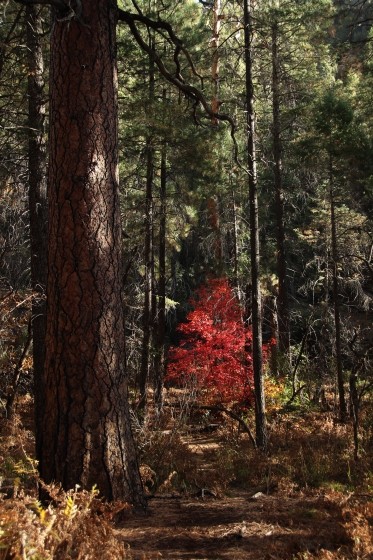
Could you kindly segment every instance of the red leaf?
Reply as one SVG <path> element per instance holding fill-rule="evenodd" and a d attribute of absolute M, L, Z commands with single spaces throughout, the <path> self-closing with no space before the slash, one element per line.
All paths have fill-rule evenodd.
<path fill-rule="evenodd" d="M 251 329 L 244 326 L 242 318 L 242 311 L 238 301 L 225 278 L 218 278 L 209 280 L 197 290 L 195 297 L 190 301 L 194 309 L 187 315 L 187 322 L 180 325 L 178 329 L 183 337 L 179 346 L 170 348 L 167 380 L 181 384 L 192 381 L 200 390 L 205 392 L 205 398 L 211 403 L 246 403 L 252 400 L 252 385 L 253 381 L 252 358 L 247 349 L 252 339 Z"/>

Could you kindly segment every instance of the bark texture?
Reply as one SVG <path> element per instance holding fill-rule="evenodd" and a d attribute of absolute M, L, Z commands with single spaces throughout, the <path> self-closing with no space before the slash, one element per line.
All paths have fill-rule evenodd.
<path fill-rule="evenodd" d="M 343 423 L 347 421 L 347 406 L 344 385 L 344 376 L 342 358 L 341 329 L 340 304 L 338 269 L 338 251 L 337 228 L 335 209 L 334 184 L 332 155 L 330 157 L 329 168 L 329 188 L 330 208 L 331 230 L 332 271 L 333 287 L 334 320 L 335 336 L 335 351 L 337 375 L 337 381 L 339 400 L 339 409 L 340 419 Z"/>
<path fill-rule="evenodd" d="M 154 371 L 154 399 L 157 410 L 161 411 L 163 404 L 163 390 L 166 364 L 165 359 L 166 318 L 166 228 L 167 206 L 167 144 L 162 147 L 161 157 L 160 184 L 160 190 L 159 194 L 160 202 L 159 234 L 158 295 L 158 301 L 157 312 L 155 320 L 155 348 Z"/>
<path fill-rule="evenodd" d="M 154 245 L 153 241 L 154 217 L 154 203 L 153 199 L 154 181 L 154 162 L 155 156 L 153 136 L 150 131 L 146 141 L 146 179 L 145 202 L 144 239 L 144 266 L 145 270 L 144 279 L 144 302 L 142 319 L 143 331 L 141 362 L 139 374 L 139 398 L 138 410 L 145 414 L 147 395 L 147 385 L 151 368 L 153 328 L 154 324 Z M 150 119 L 152 115 L 155 91 L 155 74 L 154 59 L 152 53 L 149 57 L 149 90 L 148 107 L 147 109 Z M 150 38 L 151 53 L 154 51 L 153 38 Z"/>
<path fill-rule="evenodd" d="M 116 67 L 115 56 L 115 5 L 107 0 L 82 0 L 80 17 L 55 19 L 51 38 L 50 115 L 49 224 L 49 262 L 45 378 L 45 410 L 40 469 L 43 480 L 61 482 L 65 489 L 79 484 L 88 489 L 96 484 L 104 498 L 129 500 L 138 505 L 145 506 L 129 419 L 124 353 L 124 326 L 121 287 L 122 270 L 120 241 L 121 237 L 120 213 L 118 196 Z"/>
<path fill-rule="evenodd" d="M 260 285 L 260 254 L 259 231 L 257 175 L 255 135 L 255 120 L 252 51 L 253 32 L 252 25 L 252 9 L 250 0 L 244 0 L 244 27 L 245 49 L 246 93 L 247 119 L 249 187 L 250 238 L 251 282 L 252 335 L 253 333 L 252 347 L 254 382 L 255 402 L 256 437 L 256 443 L 259 448 L 265 450 L 267 446 L 267 433 L 265 409 L 265 401 L 263 371 L 262 338 L 262 309 Z"/>
<path fill-rule="evenodd" d="M 34 380 L 35 417 L 36 442 L 40 444 L 43 427 L 42 423 L 44 402 L 44 369 L 45 347 L 46 307 L 45 295 L 47 276 L 47 197 L 46 158 L 45 117 L 44 65 L 41 35 L 42 31 L 41 7 L 31 5 L 26 7 L 27 44 L 28 50 L 28 85 L 29 137 L 28 148 L 29 190 L 28 194 L 30 225 L 31 271 L 31 280 L 33 292 L 32 309 L 32 332 Z M 37 444 L 36 457 L 40 459 L 41 449 Z"/>
<path fill-rule="evenodd" d="M 220 78 L 219 74 L 220 58 L 219 47 L 220 39 L 221 17 L 221 0 L 214 0 L 213 7 L 212 36 L 211 40 L 212 56 L 211 74 L 213 86 L 213 94 L 211 106 L 213 112 L 218 114 L 220 105 L 219 96 L 219 82 Z M 213 125 L 218 125 L 218 119 L 213 116 L 212 121 Z"/>
<path fill-rule="evenodd" d="M 273 139 L 274 172 L 275 194 L 276 234 L 277 256 L 278 292 L 277 305 L 278 321 L 278 342 L 280 352 L 287 353 L 290 359 L 290 335 L 289 306 L 287 272 L 287 262 L 285 244 L 284 205 L 283 178 L 282 153 L 281 124 L 280 111 L 280 88 L 278 42 L 278 24 L 274 23 L 272 27 L 272 83 Z"/>

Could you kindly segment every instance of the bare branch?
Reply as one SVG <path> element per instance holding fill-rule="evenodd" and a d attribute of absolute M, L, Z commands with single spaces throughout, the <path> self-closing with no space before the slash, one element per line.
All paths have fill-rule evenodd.
<path fill-rule="evenodd" d="M 60 10 L 69 10 L 69 6 L 62 0 L 15 0 L 15 2 L 26 6 L 31 5 L 48 5 L 53 6 L 59 9 Z"/>
<path fill-rule="evenodd" d="M 183 45 L 182 41 L 175 33 L 171 25 L 167 22 L 163 20 L 153 20 L 144 15 L 141 11 L 136 2 L 133 3 L 139 13 L 131 13 L 118 9 L 118 18 L 119 20 L 128 22 L 128 18 L 134 22 L 138 22 L 161 33 L 163 31 L 167 32 L 169 42 L 175 46 L 175 52 L 183 52 L 183 53 L 187 59 L 193 74 L 201 80 L 203 84 L 203 77 L 199 75 L 196 69 L 188 51 Z"/>
<path fill-rule="evenodd" d="M 235 162 L 242 167 L 238 160 L 238 148 L 235 136 L 235 124 L 232 118 L 226 114 L 214 112 L 204 96 L 201 90 L 185 82 L 180 74 L 180 66 L 178 58 L 180 51 L 185 55 L 192 69 L 193 73 L 201 78 L 195 71 L 190 55 L 183 45 L 181 40 L 176 36 L 170 24 L 161 20 L 157 21 L 152 20 L 141 14 L 135 14 L 119 9 L 118 10 L 118 19 L 126 23 L 129 27 L 133 36 L 141 48 L 151 56 L 152 56 L 160 72 L 167 81 L 172 84 L 188 98 L 193 102 L 195 106 L 201 105 L 207 115 L 212 119 L 216 119 L 220 121 L 226 122 L 230 125 L 231 135 L 235 151 Z M 170 41 L 175 46 L 174 56 L 174 60 L 176 68 L 176 73 L 172 74 L 165 66 L 161 57 L 144 41 L 138 28 L 136 23 L 141 23 L 147 27 L 159 31 L 167 31 Z"/>
<path fill-rule="evenodd" d="M 133 0 L 134 7 L 139 13 L 133 13 L 117 8 L 117 14 L 118 20 L 125 22 L 129 27 L 135 39 L 141 48 L 143 50 L 153 57 L 155 63 L 163 76 L 188 98 L 192 101 L 194 107 L 201 105 L 206 114 L 212 119 L 220 121 L 227 122 L 230 126 L 231 137 L 234 145 L 235 161 L 243 170 L 244 168 L 238 159 L 238 147 L 235 135 L 235 124 L 233 120 L 229 115 L 222 113 L 213 111 L 200 89 L 186 83 L 181 75 L 179 57 L 180 53 L 184 54 L 194 75 L 199 78 L 203 87 L 203 77 L 199 75 L 188 51 L 184 46 L 182 40 L 177 37 L 172 27 L 168 22 L 161 20 L 153 20 L 145 16 L 141 11 L 136 1 L 137 0 Z M 164 32 L 169 43 L 174 46 L 174 60 L 176 71 L 173 75 L 165 66 L 161 57 L 143 39 L 137 25 L 139 23 L 143 25 L 149 30 L 150 28 L 158 32 L 164 36 Z M 14 0 L 18 3 L 25 5 L 41 4 L 54 6 L 60 11 L 67 12 L 69 16 L 76 17 L 80 21 L 80 14 L 72 11 L 70 4 L 62 0 Z"/>

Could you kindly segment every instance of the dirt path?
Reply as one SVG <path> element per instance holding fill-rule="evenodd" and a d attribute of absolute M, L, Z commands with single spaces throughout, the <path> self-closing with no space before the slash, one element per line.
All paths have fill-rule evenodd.
<path fill-rule="evenodd" d="M 309 497 L 303 496 L 292 498 L 278 495 L 268 496 L 262 494 L 255 498 L 242 494 L 236 497 L 188 499 L 156 498 L 150 501 L 149 517 L 141 517 L 132 513 L 121 520 L 118 532 L 127 544 L 133 560 L 151 560 L 160 558 L 197 560 L 208 559 L 214 560 L 223 559 L 235 560 L 258 559 L 292 559 L 300 552 L 334 551 L 351 543 L 344 529 L 341 508 L 321 497 Z"/>
<path fill-rule="evenodd" d="M 149 500 L 149 513 L 146 517 L 126 512 L 117 524 L 118 535 L 129 548 L 129 557 L 133 560 L 177 559 L 200 560 L 244 560 L 309 558 L 301 553 L 316 554 L 323 550 L 326 555 L 319 558 L 329 558 L 328 554 L 340 550 L 341 558 L 356 558 L 352 554 L 352 542 L 346 532 L 343 508 L 335 501 L 331 501 L 318 491 L 292 494 L 288 491 L 276 492 L 269 495 L 259 492 L 235 490 L 222 497 L 215 497 L 208 494 L 193 498 L 181 496 L 175 497 L 159 496 Z M 214 467 L 214 455 L 220 445 L 213 434 L 208 436 L 202 435 L 187 436 L 183 438 L 196 457 L 199 467 L 207 472 Z"/>

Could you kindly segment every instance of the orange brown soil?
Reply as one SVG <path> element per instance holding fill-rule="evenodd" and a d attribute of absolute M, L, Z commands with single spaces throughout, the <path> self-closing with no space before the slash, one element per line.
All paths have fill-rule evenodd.
<path fill-rule="evenodd" d="M 346 521 L 343 508 L 337 503 L 316 495 L 300 495 L 296 497 L 288 497 L 281 495 L 262 495 L 255 499 L 242 493 L 238 496 L 220 498 L 190 499 L 155 499 L 151 501 L 148 516 L 129 515 L 119 523 L 118 531 L 129 547 L 130 558 L 134 560 L 168 558 L 166 559 L 211 560 L 281 559 L 302 558 L 296 554 L 307 552 L 315 558 L 320 553 L 324 554 L 337 552 L 343 556 L 330 556 L 330 558 L 359 558 L 353 554 L 353 543 L 344 525 Z M 325 555 L 319 557 L 329 558 Z"/>
<path fill-rule="evenodd" d="M 344 486 L 342 491 L 334 488 L 331 482 L 318 488 L 309 488 L 304 477 L 318 474 L 320 469 L 325 475 L 340 475 L 341 456 L 336 455 L 338 448 L 347 453 L 341 442 L 346 441 L 348 428 L 326 422 L 326 416 L 315 414 L 291 419 L 289 425 L 285 422 L 272 428 L 273 456 L 265 457 L 252 450 L 249 443 L 241 441 L 237 455 L 240 466 L 245 465 L 244 484 L 233 477 L 226 450 L 234 438 L 226 422 L 211 433 L 192 425 L 175 433 L 158 428 L 162 437 L 154 441 L 153 454 L 166 441 L 164 456 L 172 461 L 163 472 L 163 484 L 152 485 L 151 477 L 156 474 L 149 466 L 150 490 L 156 493 L 150 498 L 148 515 L 133 511 L 125 504 L 104 505 L 101 501 L 94 500 L 88 510 L 85 505 L 89 497 L 76 498 L 76 504 L 82 503 L 82 513 L 68 520 L 65 513 L 67 496 L 60 491 L 57 504 L 47 519 L 57 516 L 54 542 L 38 556 L 50 560 L 157 560 L 161 559 L 176 560 L 369 560 L 373 558 L 373 507 L 371 487 L 363 473 L 372 469 L 367 458 L 361 465 L 361 477 L 354 486 Z M 32 543 L 37 529 L 42 537 L 46 532 L 45 524 L 31 513 L 36 496 L 32 477 L 23 480 L 24 487 L 17 495 L 9 481 L 8 494 L 3 483 L 0 510 L 6 522 L 12 517 L 19 520 L 18 527 L 12 527 L 13 540 L 25 534 Z M 23 399 L 18 405 L 19 416 L 2 441 L 0 456 L 27 464 L 32 451 L 32 409 L 30 399 Z M 22 545 L 13 547 L 21 555 L 2 555 L 0 542 L 0 559 L 24 558 Z M 159 456 L 152 454 L 150 449 L 146 458 L 156 463 Z M 182 492 L 180 482 L 188 482 L 187 493 Z M 173 450 L 173 455 L 166 455 L 169 447 Z M 154 437 L 151 429 L 145 437 Z M 301 469 L 306 469 L 302 476 L 298 476 Z M 39 538 L 47 546 L 47 540 Z M 311 462 L 307 472 L 308 458 Z"/>
<path fill-rule="evenodd" d="M 373 504 L 369 495 L 356 496 L 353 492 L 343 493 L 329 489 L 300 489 L 282 482 L 278 484 L 261 485 L 244 489 L 230 486 L 215 496 L 207 490 L 204 496 L 188 497 L 173 492 L 172 483 L 162 490 L 168 494 L 158 494 L 149 500 L 149 512 L 147 516 L 124 510 L 122 516 L 117 516 L 116 531 L 118 538 L 122 538 L 128 548 L 128 557 L 132 560 L 180 559 L 189 560 L 248 560 L 252 559 L 305 560 L 315 559 L 334 560 L 373 558 L 372 526 L 373 516 Z M 189 434 L 182 437 L 186 452 L 191 451 L 196 461 L 194 467 L 206 485 L 212 487 L 216 479 L 217 455 L 223 442 L 217 433 L 208 434 Z M 258 470 L 262 467 L 258 458 Z"/>

